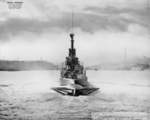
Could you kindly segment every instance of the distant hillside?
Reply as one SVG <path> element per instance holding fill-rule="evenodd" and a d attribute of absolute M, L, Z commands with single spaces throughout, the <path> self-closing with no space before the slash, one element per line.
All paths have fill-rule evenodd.
<path fill-rule="evenodd" d="M 12 61 L 4 60 L 0 60 L 0 71 L 14 71 L 29 70 L 54 70 L 58 69 L 57 65 L 55 65 L 52 63 L 44 61 Z"/>
<path fill-rule="evenodd" d="M 122 62 L 118 63 L 120 62 L 116 63 L 103 63 L 96 65 L 86 67 L 87 70 L 150 70 L 150 58 L 146 57 L 142 57 L 144 58 L 138 58 L 128 61 L 124 62 L 124 63 Z"/>
<path fill-rule="evenodd" d="M 62 64 L 56 65 L 50 62 L 44 61 L 12 61 L 4 60 L 0 60 L 0 71 L 13 71 L 30 70 L 60 70 L 62 66 Z M 150 70 L 150 58 L 146 57 L 142 57 L 144 58 L 139 58 L 133 59 L 129 61 L 129 60 L 125 62 L 111 63 L 101 63 L 96 65 L 84 67 L 88 70 Z"/>

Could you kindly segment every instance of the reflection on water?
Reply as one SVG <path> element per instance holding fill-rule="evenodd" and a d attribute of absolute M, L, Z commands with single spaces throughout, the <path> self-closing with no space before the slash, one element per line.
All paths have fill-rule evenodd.
<path fill-rule="evenodd" d="M 44 92 L 49 91 L 51 87 L 57 85 L 59 78 L 59 72 L 57 71 L 20 71 L 18 72 L 0 72 L 0 85 L 9 85 L 13 91 L 18 92 L 28 93 L 39 92 Z"/>
<path fill-rule="evenodd" d="M 59 71 L 21 71 L 19 72 L 0 72 L 0 119 L 23 120 L 55 120 L 59 119 L 64 120 L 80 120 L 82 119 L 87 120 L 114 119 L 123 120 L 121 119 L 132 120 L 149 120 L 150 116 L 150 83 L 150 71 L 87 71 L 88 80 L 94 85 L 100 88 L 99 92 L 90 96 L 81 96 L 77 97 L 63 96 L 56 93 L 49 88 L 59 85 Z"/>
<path fill-rule="evenodd" d="M 101 92 L 111 93 L 111 92 L 115 93 L 122 92 L 128 93 L 141 94 L 149 94 L 150 84 L 150 79 L 149 81 L 150 76 L 150 72 L 148 71 L 88 71 L 87 73 L 88 79 L 92 84 L 100 88 L 101 90 Z M 21 71 L 17 72 L 0 72 L 0 88 L 6 89 L 8 86 L 12 88 L 10 89 L 17 92 L 29 92 L 27 93 L 36 92 L 46 92 L 51 91 L 50 87 L 54 87 L 59 85 L 59 71 Z"/>
<path fill-rule="evenodd" d="M 99 72 L 90 71 L 89 73 L 88 71 L 89 80 L 94 84 L 100 87 L 103 92 L 110 93 L 123 93 L 133 95 L 150 95 L 150 76 L 150 71 L 97 71 Z"/>

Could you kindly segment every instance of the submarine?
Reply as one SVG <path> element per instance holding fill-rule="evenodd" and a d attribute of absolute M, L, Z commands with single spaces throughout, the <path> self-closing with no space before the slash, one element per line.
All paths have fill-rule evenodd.
<path fill-rule="evenodd" d="M 89 83 L 87 79 L 88 79 L 86 74 L 86 70 L 83 65 L 81 65 L 79 60 L 77 56 L 76 55 L 76 49 L 74 47 L 74 33 L 70 33 L 71 43 L 71 48 L 69 48 L 69 55 L 67 56 L 65 61 L 61 68 L 60 75 L 60 86 L 56 87 L 53 87 L 52 89 L 57 92 L 63 95 L 75 96 L 86 95 L 90 95 L 100 89 L 96 87 L 95 87 Z"/>

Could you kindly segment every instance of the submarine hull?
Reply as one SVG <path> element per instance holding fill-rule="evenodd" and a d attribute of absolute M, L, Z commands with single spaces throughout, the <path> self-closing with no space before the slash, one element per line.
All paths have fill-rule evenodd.
<path fill-rule="evenodd" d="M 76 49 L 74 47 L 74 34 L 72 33 L 70 34 L 71 40 L 71 48 L 69 48 L 69 54 L 66 58 L 65 62 L 61 68 L 60 81 L 60 85 L 59 87 L 51 88 L 55 91 L 63 95 L 77 96 L 82 95 L 91 95 L 89 94 L 93 93 L 99 89 L 100 88 L 98 88 L 91 86 L 89 82 L 87 81 L 86 70 L 83 65 L 81 65 L 79 60 L 77 56 L 76 55 Z"/>
<path fill-rule="evenodd" d="M 100 88 L 98 88 L 91 86 L 87 80 L 81 79 L 80 80 L 76 79 L 60 78 L 60 80 L 61 86 L 52 88 L 53 90 L 63 95 L 77 96 L 84 95 L 89 95 L 93 93 L 99 89 Z"/>
<path fill-rule="evenodd" d="M 86 95 L 89 95 L 97 91 L 99 88 L 69 88 L 64 86 L 62 87 L 58 87 L 52 88 L 53 90 L 63 95 L 76 96 L 84 95 L 82 96 Z"/>

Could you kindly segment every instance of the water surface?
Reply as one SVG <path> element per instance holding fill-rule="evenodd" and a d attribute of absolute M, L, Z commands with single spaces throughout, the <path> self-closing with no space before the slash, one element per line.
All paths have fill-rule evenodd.
<path fill-rule="evenodd" d="M 84 119 L 86 120 L 91 119 L 95 120 L 106 119 L 116 119 L 123 120 L 121 119 L 136 120 L 134 119 L 143 120 L 149 120 L 150 118 L 150 75 L 150 71 L 87 71 L 88 80 L 95 86 L 100 88 L 100 91 L 90 96 L 81 96 L 77 97 L 63 96 L 58 94 L 51 90 L 51 87 L 59 86 L 59 71 L 21 71 L 19 72 L 0 72 L 0 119 L 5 119 L 20 120 L 18 119 L 27 120 L 50 120 L 56 119 L 73 120 Z"/>

